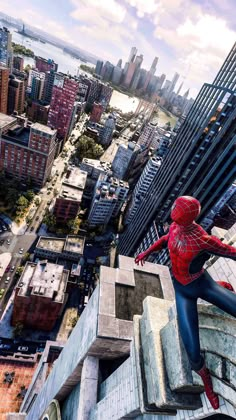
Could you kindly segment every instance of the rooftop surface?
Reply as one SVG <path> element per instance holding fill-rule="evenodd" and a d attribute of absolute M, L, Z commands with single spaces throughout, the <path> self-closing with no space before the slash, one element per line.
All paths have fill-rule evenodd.
<path fill-rule="evenodd" d="M 31 125 L 32 129 L 38 130 L 46 133 L 52 135 L 54 135 L 57 131 L 56 129 L 52 129 L 52 128 L 47 126 L 43 124 L 37 123 L 35 123 Z"/>
<path fill-rule="evenodd" d="M 47 298 L 51 299 L 56 302 L 63 302 L 68 278 L 68 271 L 63 269 L 65 268 L 61 265 L 54 264 L 46 261 L 41 261 L 36 264 L 29 262 L 27 264 L 18 283 L 19 285 L 22 284 L 18 293 L 18 295 L 23 296 L 28 296 L 30 287 L 30 293 L 32 295 L 38 295 Z"/>
<path fill-rule="evenodd" d="M 9 116 L 2 113 L 0 113 L 0 128 L 2 128 L 11 123 L 17 120 L 15 119 L 17 118 Z"/>
<path fill-rule="evenodd" d="M 28 145 L 29 141 L 30 133 L 30 129 L 28 128 L 23 127 L 18 124 L 15 125 L 7 131 L 7 133 L 2 136 L 4 139 L 8 139 L 12 141 L 12 140 L 25 145 Z"/>
<path fill-rule="evenodd" d="M 75 187 L 75 188 L 82 189 L 82 191 L 85 187 L 87 176 L 87 172 L 83 171 L 82 171 L 78 168 L 69 168 L 66 175 L 63 180 L 63 184 Z"/>
<path fill-rule="evenodd" d="M 64 251 L 70 252 L 83 254 L 84 249 L 85 239 L 84 237 L 68 235 L 66 239 L 65 248 L 64 246 Z"/>
<path fill-rule="evenodd" d="M 21 387 L 25 386 L 26 390 L 30 384 L 37 365 L 31 366 L 25 363 L 20 363 L 5 361 L 0 360 L 0 416 L 0 420 L 6 420 L 6 414 L 10 412 L 18 412 L 22 403 L 22 398 L 16 396 L 21 392 Z M 11 373 L 13 372 L 15 373 L 14 378 L 12 384 L 8 384 L 3 382 L 5 378 L 5 373 L 7 372 Z"/>
<path fill-rule="evenodd" d="M 71 200 L 80 202 L 82 201 L 83 191 L 73 186 L 62 184 L 61 188 L 59 192 L 59 198 L 62 198 L 66 200 Z"/>
<path fill-rule="evenodd" d="M 116 318 L 132 321 L 134 315 L 141 315 L 143 312 L 143 301 L 146 296 L 150 296 L 157 297 L 163 299 L 163 293 L 159 276 L 155 274 L 134 270 L 135 287 L 127 287 L 127 285 L 116 284 L 115 290 L 116 302 Z"/>
<path fill-rule="evenodd" d="M 64 238 L 57 238 L 45 237 L 41 236 L 37 244 L 37 248 L 40 248 L 55 252 L 62 253 L 64 248 L 65 240 Z"/>

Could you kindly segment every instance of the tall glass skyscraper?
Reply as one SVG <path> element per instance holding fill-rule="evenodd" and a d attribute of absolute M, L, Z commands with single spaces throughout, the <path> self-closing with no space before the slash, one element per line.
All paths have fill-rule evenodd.
<path fill-rule="evenodd" d="M 158 228 L 161 235 L 161 227 L 170 221 L 170 215 L 171 207 L 176 197 L 183 195 L 191 195 L 199 199 L 202 205 L 201 219 L 205 216 L 233 182 L 236 177 L 235 155 L 236 121 L 236 43 L 229 54 L 212 84 L 205 83 L 201 89 L 196 99 L 169 150 L 147 193 L 140 203 L 134 217 L 126 228 L 120 239 L 119 250 L 120 254 L 131 256 L 150 245 L 148 238 L 153 237 L 150 233 L 150 229 L 153 229 L 153 223 Z"/>

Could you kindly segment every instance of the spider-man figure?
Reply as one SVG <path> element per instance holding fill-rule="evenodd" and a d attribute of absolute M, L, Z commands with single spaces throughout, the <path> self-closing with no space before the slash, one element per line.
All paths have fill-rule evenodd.
<path fill-rule="evenodd" d="M 217 394 L 213 390 L 210 374 L 204 363 L 200 350 L 198 318 L 197 305 L 197 299 L 200 298 L 212 303 L 236 318 L 236 294 L 234 294 L 232 286 L 224 282 L 215 282 L 208 273 L 204 271 L 203 265 L 209 259 L 211 254 L 236 259 L 236 248 L 222 243 L 218 238 L 208 235 L 206 231 L 199 225 L 195 221 L 199 214 L 201 208 L 198 200 L 189 196 L 183 196 L 176 199 L 172 208 L 171 217 L 173 221 L 170 227 L 168 234 L 162 237 L 144 252 L 140 254 L 135 258 L 135 262 L 142 265 L 147 257 L 152 253 L 167 247 L 169 251 L 172 264 L 173 282 L 175 290 L 179 329 L 192 367 L 202 378 L 207 396 L 213 408 L 219 408 L 219 399 Z"/>

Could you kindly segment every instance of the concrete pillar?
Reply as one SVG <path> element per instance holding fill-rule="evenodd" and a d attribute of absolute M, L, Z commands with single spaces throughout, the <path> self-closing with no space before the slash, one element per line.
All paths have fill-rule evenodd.
<path fill-rule="evenodd" d="M 77 420 L 89 420 L 89 414 L 92 408 L 96 405 L 97 401 L 97 387 L 98 381 L 99 359 L 91 356 L 87 356 L 84 361 L 82 371 L 80 390 L 78 415 Z"/>

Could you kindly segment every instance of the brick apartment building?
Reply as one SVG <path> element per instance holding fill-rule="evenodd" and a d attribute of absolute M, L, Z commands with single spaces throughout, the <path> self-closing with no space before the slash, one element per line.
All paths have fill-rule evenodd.
<path fill-rule="evenodd" d="M 22 72 L 24 69 L 24 58 L 20 56 L 14 56 L 13 59 L 13 68 L 18 70 Z"/>
<path fill-rule="evenodd" d="M 30 120 L 34 122 L 38 122 L 43 124 L 47 124 L 50 105 L 45 104 L 45 102 L 39 101 L 33 101 L 31 105 L 28 105 L 27 110 L 27 116 Z"/>
<path fill-rule="evenodd" d="M 83 195 L 84 190 L 86 185 L 87 173 L 77 168 L 70 168 L 67 172 L 66 176 L 63 180 L 61 189 L 55 203 L 54 214 L 56 218 L 57 223 L 63 224 L 67 223 L 70 219 L 75 219 L 78 214 Z"/>
<path fill-rule="evenodd" d="M 9 78 L 8 93 L 8 98 L 7 111 L 10 116 L 15 110 L 20 116 L 24 111 L 25 89 L 24 81 L 21 80 L 12 75 L 11 74 Z"/>
<path fill-rule="evenodd" d="M 45 73 L 48 71 L 52 70 L 57 71 L 58 68 L 58 64 L 53 61 L 55 60 L 50 59 L 46 59 L 39 56 L 36 56 L 35 59 L 35 66 L 40 72 L 44 72 Z"/>
<path fill-rule="evenodd" d="M 7 112 L 8 93 L 8 83 L 10 71 L 9 68 L 4 67 L 0 66 L 0 112 L 6 114 Z"/>
<path fill-rule="evenodd" d="M 28 126 L 27 119 L 20 117 L 12 117 L 4 114 L 0 114 L 0 170 L 4 170 L 8 174 L 24 181 L 31 179 L 34 184 L 40 187 L 44 185 L 51 172 L 56 150 L 56 131 L 44 125 L 37 123 Z"/>
<path fill-rule="evenodd" d="M 52 331 L 56 321 L 63 311 L 67 298 L 66 289 L 69 276 L 69 271 L 65 270 L 63 266 L 51 263 L 46 260 L 35 263 L 27 262 L 27 263 L 17 285 L 14 301 L 13 312 L 11 321 L 14 326 L 18 323 L 22 323 L 24 326 L 35 329 L 41 329 L 47 331 Z"/>
<path fill-rule="evenodd" d="M 78 88 L 78 81 L 61 73 L 57 73 L 55 76 L 51 102 L 50 105 L 50 109 L 48 117 L 48 126 L 57 129 L 58 138 L 64 141 L 66 140 L 71 122 L 72 116 Z"/>

